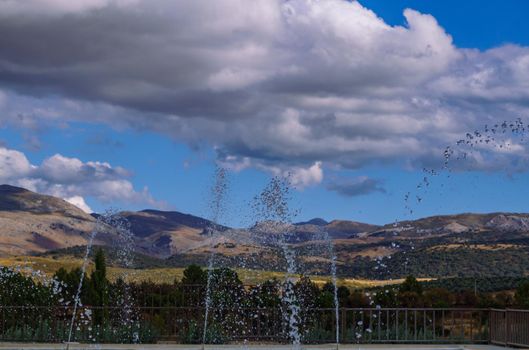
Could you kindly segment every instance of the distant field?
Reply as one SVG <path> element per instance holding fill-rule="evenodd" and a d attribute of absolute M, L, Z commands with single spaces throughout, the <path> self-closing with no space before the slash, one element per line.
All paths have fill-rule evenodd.
<path fill-rule="evenodd" d="M 46 257 L 24 256 L 0 258 L 0 266 L 17 267 L 24 269 L 30 268 L 33 271 L 40 271 L 46 275 L 51 276 L 60 268 L 70 269 L 82 266 L 82 260 L 78 258 L 70 256 L 62 256 L 57 259 Z M 161 268 L 131 269 L 112 267 L 108 267 L 108 271 L 109 279 L 113 281 L 121 277 L 127 281 L 139 282 L 146 281 L 151 281 L 155 283 L 172 283 L 181 280 L 183 274 L 184 268 Z M 242 269 L 236 269 L 237 272 L 242 282 L 250 285 L 259 283 L 269 279 L 276 278 L 280 280 L 286 276 L 283 272 L 277 272 Z M 359 289 L 402 283 L 403 279 L 383 280 L 373 280 L 361 279 L 339 278 L 337 284 L 346 286 L 350 288 Z M 329 276 L 316 276 L 310 275 L 311 280 L 320 285 L 332 280 Z M 90 273 L 93 267 L 91 262 L 88 266 L 88 273 Z"/>

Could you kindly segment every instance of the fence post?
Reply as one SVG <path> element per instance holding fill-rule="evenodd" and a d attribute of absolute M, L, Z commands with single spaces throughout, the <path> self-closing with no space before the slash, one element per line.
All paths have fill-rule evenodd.
<path fill-rule="evenodd" d="M 341 343 L 345 343 L 346 341 L 346 317 L 347 311 L 345 308 L 341 308 L 341 320 L 340 335 Z"/>
<path fill-rule="evenodd" d="M 510 324 L 509 309 L 506 309 L 505 312 L 505 323 L 506 327 L 505 334 L 505 346 L 507 346 L 510 342 Z"/>
<path fill-rule="evenodd" d="M 508 314 L 506 309 L 504 312 L 504 345 L 507 346 L 507 342 L 508 336 L 507 337 L 508 329 L 508 324 L 507 326 L 508 320 Z"/>
<path fill-rule="evenodd" d="M 489 308 L 488 311 L 488 329 L 489 327 L 488 334 L 488 343 L 491 344 L 492 342 L 492 330 L 493 316 L 494 318 L 493 313 L 491 308 Z"/>

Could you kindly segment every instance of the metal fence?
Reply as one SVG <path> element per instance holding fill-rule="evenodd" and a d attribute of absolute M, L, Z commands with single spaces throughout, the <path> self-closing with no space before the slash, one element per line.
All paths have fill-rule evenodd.
<path fill-rule="evenodd" d="M 387 308 L 385 309 L 345 309 L 341 310 L 342 335 L 344 342 L 350 342 L 352 338 L 346 336 L 354 332 L 359 342 L 374 343 L 487 343 L 489 332 L 489 309 L 443 309 L 421 308 L 410 309 L 404 308 Z"/>
<path fill-rule="evenodd" d="M 529 310 L 513 310 L 509 309 L 505 310 L 498 310 L 494 309 L 490 311 L 490 339 L 491 343 L 496 344 L 510 346 L 529 346 Z"/>
<path fill-rule="evenodd" d="M 352 308 L 341 308 L 339 312 L 339 343 L 490 343 L 523 346 L 529 346 L 529 311 L 477 309 L 385 308 L 374 309 Z M 203 307 L 141 307 L 130 310 L 114 307 L 101 308 L 81 307 L 77 312 L 73 329 L 72 340 L 83 342 L 108 342 L 127 343 L 131 342 L 154 343 L 161 341 L 171 341 L 177 343 L 202 343 L 205 311 Z M 239 341 L 287 343 L 291 341 L 289 334 L 289 324 L 284 311 L 279 308 L 212 308 L 209 319 L 206 341 L 210 343 L 230 343 Z M 0 341 L 62 342 L 67 339 L 73 311 L 72 307 L 18 307 L 0 306 Z M 302 309 L 296 321 L 304 344 L 336 343 L 336 318 L 334 309 Z"/>

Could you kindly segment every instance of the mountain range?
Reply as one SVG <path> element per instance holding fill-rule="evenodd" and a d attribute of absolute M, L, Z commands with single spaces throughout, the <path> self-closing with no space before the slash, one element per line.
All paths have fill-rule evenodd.
<path fill-rule="evenodd" d="M 318 218 L 289 225 L 283 228 L 288 234 L 282 238 L 294 253 L 301 271 L 324 274 L 330 271 L 331 252 L 335 254 L 339 275 L 372 278 L 393 278 L 412 273 L 420 276 L 525 275 L 529 274 L 529 213 L 500 213 L 478 214 L 466 214 L 435 216 L 412 221 L 403 221 L 381 226 L 345 220 L 326 221 Z M 237 229 L 217 225 L 214 234 L 210 234 L 211 222 L 204 218 L 173 211 L 143 210 L 138 212 L 126 211 L 119 213 L 130 224 L 136 256 L 145 263 L 169 266 L 185 266 L 191 263 L 206 264 L 213 251 L 217 264 L 258 269 L 281 270 L 285 267 L 284 253 L 278 244 L 268 244 L 275 233 L 267 231 L 266 223 L 254 230 Z M 88 214 L 62 199 L 32 192 L 22 188 L 6 185 L 0 185 L 0 256 L 81 254 L 81 247 L 86 245 L 96 225 L 98 216 Z M 96 235 L 94 244 L 112 250 L 120 246 L 119 232 L 107 226 L 101 234 Z M 327 236 L 333 244 L 329 246 Z"/>

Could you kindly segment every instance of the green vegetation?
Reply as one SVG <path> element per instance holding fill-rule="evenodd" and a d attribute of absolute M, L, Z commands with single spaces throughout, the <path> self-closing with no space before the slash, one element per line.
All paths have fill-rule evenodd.
<path fill-rule="evenodd" d="M 149 342 L 176 334 L 182 342 L 201 343 L 204 323 L 207 271 L 196 265 L 188 266 L 182 273 L 182 278 L 171 283 L 128 282 L 124 279 L 109 280 L 104 250 L 98 250 L 94 256 L 93 267 L 86 277 L 80 295 L 80 307 L 76 318 L 74 340 L 88 342 Z M 0 322 L 1 336 L 6 340 L 45 341 L 61 341 L 65 339 L 72 313 L 72 305 L 81 274 L 80 269 L 58 269 L 52 281 L 40 282 L 30 276 L 4 268 L 0 272 L 0 303 L 5 316 Z M 244 329 L 248 332 L 260 331 L 262 336 L 283 341 L 289 337 L 285 317 L 291 310 L 281 297 L 286 284 L 275 277 L 252 286 L 244 286 L 236 270 L 220 268 L 211 271 L 210 310 L 206 338 L 208 343 L 223 343 L 237 335 Z M 485 292 L 477 288 L 478 283 L 472 283 L 476 288 L 468 288 L 468 279 L 443 279 L 436 281 L 420 282 L 411 274 L 401 284 L 363 289 L 350 289 L 341 285 L 338 290 L 339 306 L 350 308 L 425 307 L 442 308 L 465 307 L 529 307 L 529 282 L 519 278 L 516 292 Z M 308 276 L 301 276 L 297 281 L 290 281 L 299 313 L 295 318 L 304 341 L 319 342 L 332 340 L 334 323 L 334 287 L 330 282 L 318 284 Z M 369 331 L 360 323 L 352 326 L 344 337 L 370 336 Z M 498 283 L 514 283 L 515 279 L 507 279 Z M 426 332 L 425 328 L 417 332 Z"/>
<path fill-rule="evenodd" d="M 474 249 L 470 247 L 461 246 L 451 249 L 433 249 L 425 248 L 395 253 L 389 258 L 381 260 L 386 267 L 380 268 L 376 261 L 367 257 L 360 257 L 355 259 L 346 266 L 340 266 L 339 271 L 341 275 L 380 279 L 401 278 L 410 274 L 420 277 L 492 277 L 505 276 L 510 277 L 525 276 L 529 271 L 529 247 L 523 247 L 516 249 Z"/>
<path fill-rule="evenodd" d="M 422 278 L 487 277 L 516 277 L 529 275 L 529 242 L 514 238 L 501 243 L 487 241 L 487 232 L 479 239 L 468 234 L 460 234 L 458 238 L 468 239 L 473 243 L 457 244 L 453 243 L 455 237 L 436 237 L 418 242 L 418 246 L 411 250 L 410 242 L 400 241 L 400 251 L 382 259 L 383 267 L 373 258 L 377 256 L 376 249 L 385 245 L 391 246 L 390 242 L 353 245 L 336 245 L 338 255 L 354 254 L 364 250 L 369 253 L 365 256 L 358 256 L 344 263 L 339 263 L 337 267 L 339 277 L 375 280 L 402 279 L 411 274 Z M 167 259 L 161 259 L 135 253 L 133 258 L 134 264 L 132 268 L 153 271 L 169 271 L 165 269 L 177 269 L 181 271 L 190 264 L 203 266 L 207 260 L 208 254 L 196 254 L 192 255 L 180 254 Z M 264 273 L 280 275 L 280 271 L 268 271 L 273 266 L 283 266 L 281 261 L 270 262 L 269 259 L 282 259 L 280 251 L 266 257 L 246 257 L 247 269 L 260 270 Z M 50 257 L 57 261 L 64 259 L 81 259 L 85 247 L 73 247 L 43 254 L 39 257 Z M 329 262 L 324 259 L 312 259 L 302 262 L 303 270 L 313 276 L 329 269 Z M 218 254 L 218 265 L 237 269 L 240 264 L 241 255 L 225 256 Z M 108 258 L 108 264 L 115 270 L 122 268 L 117 257 L 117 250 L 101 246 Z M 309 256 L 319 247 L 309 244 L 294 247 L 298 256 Z M 141 270 L 137 270 L 138 277 L 142 275 Z"/>
<path fill-rule="evenodd" d="M 516 303 L 519 307 L 527 309 L 529 309 L 529 281 L 520 284 L 517 289 L 516 292 L 515 297 Z"/>
<path fill-rule="evenodd" d="M 422 282 L 425 288 L 444 288 L 453 293 L 469 290 L 475 291 L 479 293 L 489 293 L 510 290 L 515 290 L 522 283 L 529 280 L 529 277 L 455 277 L 453 278 L 444 278 Z"/>

